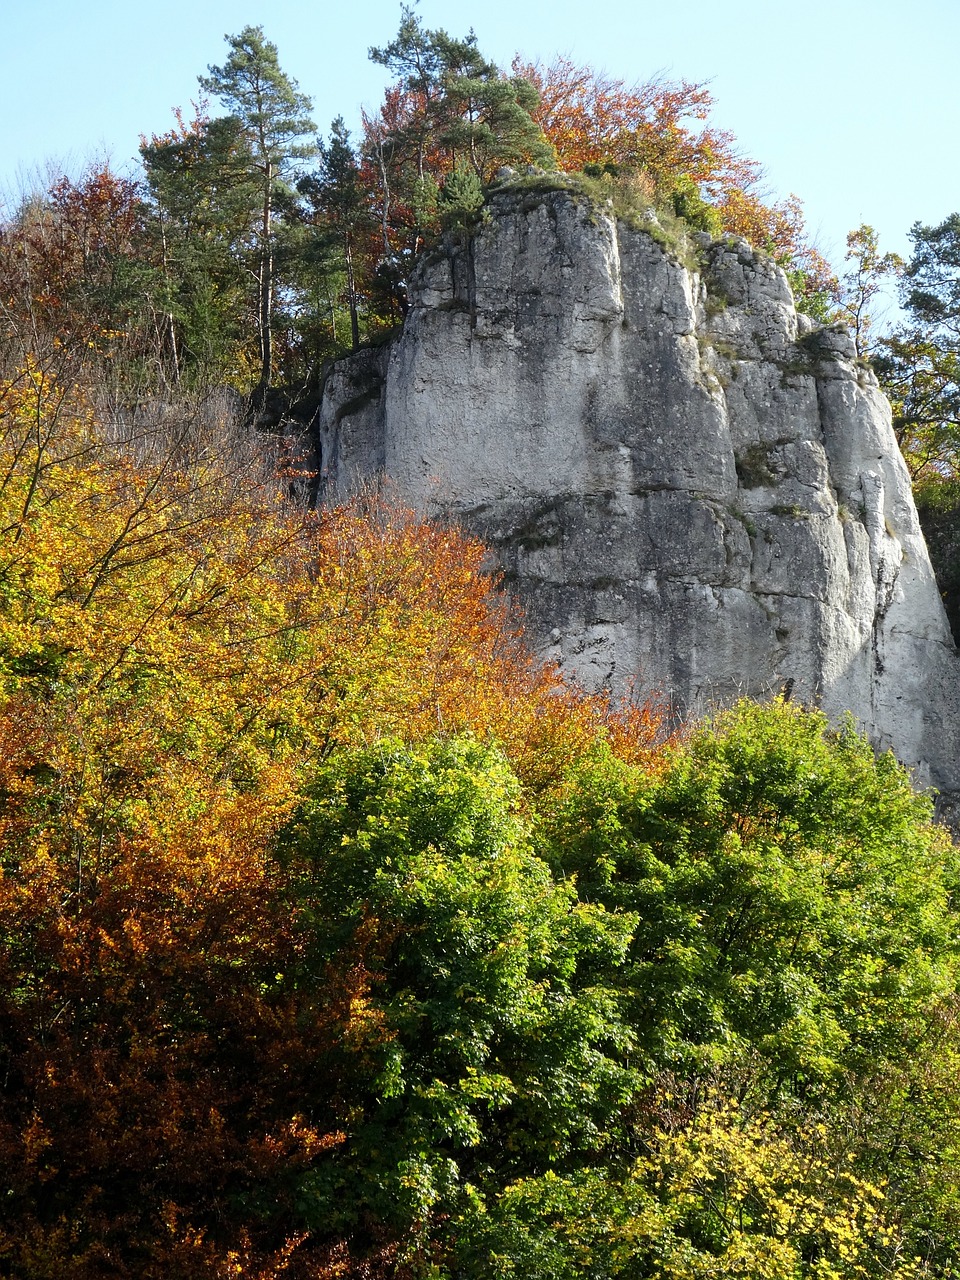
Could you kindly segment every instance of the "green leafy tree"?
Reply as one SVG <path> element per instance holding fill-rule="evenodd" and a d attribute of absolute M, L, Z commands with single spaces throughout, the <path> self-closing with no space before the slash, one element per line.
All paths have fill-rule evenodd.
<path fill-rule="evenodd" d="M 421 248 L 423 237 L 438 230 L 432 216 L 438 211 L 437 196 L 452 179 L 455 191 L 438 210 L 463 219 L 462 175 L 469 171 L 481 189 L 501 165 L 525 162 L 554 166 L 554 152 L 532 115 L 540 98 L 531 82 L 519 74 L 508 78 L 480 52 L 474 32 L 459 40 L 443 30 L 426 30 L 412 8 L 404 7 L 398 36 L 387 47 L 370 49 L 370 57 L 396 76 L 377 117 L 366 121 L 364 152 L 376 181 L 384 247 L 388 256 L 398 254 L 403 263 Z"/>
<path fill-rule="evenodd" d="M 449 226 L 461 225 L 468 226 L 477 221 L 484 202 L 483 189 L 475 172 L 469 167 L 455 169 L 447 178 L 439 198 L 439 208 L 444 225 Z"/>
<path fill-rule="evenodd" d="M 311 102 L 280 68 L 277 47 L 265 38 L 262 27 L 247 26 L 236 36 L 226 36 L 230 52 L 224 65 L 208 67 L 209 75 L 200 79 L 201 87 L 221 100 L 240 124 L 248 150 L 249 168 L 258 192 L 258 217 L 256 240 L 258 294 L 259 376 L 253 397 L 253 407 L 262 406 L 272 379 L 272 346 L 276 248 L 274 224 L 278 204 L 291 197 L 294 162 L 312 155 L 316 148 L 302 139 L 316 128 L 309 116 Z"/>
<path fill-rule="evenodd" d="M 930 824 L 931 808 L 890 754 L 876 759 L 870 745 L 850 728 L 832 731 L 824 717 L 781 703 L 766 706 L 744 703 L 693 734 L 654 785 L 603 754 L 584 763 L 568 801 L 553 812 L 546 827 L 557 871 L 576 876 L 581 895 L 637 915 L 627 986 L 635 995 L 633 1022 L 654 1069 L 700 1070 L 749 1050 L 766 1056 L 778 1088 L 828 1091 L 839 1076 L 873 1062 L 906 1060 L 922 1041 L 930 1012 L 955 986 L 958 936 L 952 901 L 958 866 L 946 835 Z"/>
<path fill-rule="evenodd" d="M 956 855 L 892 756 L 877 758 L 863 737 L 792 705 L 742 704 L 682 741 L 654 777 L 596 746 L 538 804 L 533 827 L 519 817 L 517 783 L 496 754 L 469 741 L 408 749 L 390 745 L 330 762 L 285 839 L 299 885 L 297 900 L 316 930 L 311 972 L 346 954 L 376 978 L 366 1015 L 376 1034 L 335 1074 L 353 1083 L 343 1102 L 353 1119 L 349 1135 L 301 1185 L 311 1224 L 330 1222 L 369 1252 L 381 1232 L 406 1239 L 407 1257 L 472 1276 L 804 1277 L 946 1276 L 955 1258 L 956 1202 L 947 1173 L 960 1129 L 945 1087 L 958 1057 L 952 1015 L 957 976 Z"/>
<path fill-rule="evenodd" d="M 920 327 L 900 330 L 882 341 L 874 361 L 882 385 L 891 402 L 896 436 L 914 481 L 939 481 L 960 475 L 960 350 L 954 349 L 949 341 Z"/>
<path fill-rule="evenodd" d="M 934 228 L 917 222 L 911 230 L 910 237 L 914 245 L 914 253 L 905 271 L 905 303 L 910 312 L 933 332 L 960 343 L 960 213 L 953 213 Z"/>
<path fill-rule="evenodd" d="M 169 133 L 142 140 L 141 153 L 153 214 L 153 226 L 163 265 L 163 309 L 167 322 L 167 347 L 165 355 L 175 381 L 204 386 L 221 380 L 246 385 L 245 334 L 256 331 L 257 302 L 245 264 L 256 244 L 256 214 L 259 192 L 247 140 L 239 120 L 232 116 L 210 121 L 201 105 L 189 124 L 176 112 L 176 126 Z"/>
<path fill-rule="evenodd" d="M 307 1227 L 347 1232 L 372 1248 L 379 1232 L 402 1233 L 427 1255 L 430 1239 L 454 1244 L 460 1232 L 513 1177 L 574 1165 L 604 1145 L 610 1120 L 635 1091 L 635 1075 L 625 1059 L 630 1041 L 610 989 L 584 975 L 616 969 L 624 954 L 630 921 L 576 900 L 571 883 L 558 883 L 531 847 L 528 828 L 515 810 L 521 793 L 515 776 L 496 752 L 468 739 L 407 748 L 394 744 L 334 759 L 322 772 L 280 848 L 298 887 L 295 910 L 312 921 L 313 943 L 300 984 L 318 981 L 338 956 L 377 975 L 364 1017 L 372 1033 L 357 1050 L 345 1044 L 342 1068 L 349 1137 L 299 1189 Z"/>
<path fill-rule="evenodd" d="M 848 233 L 845 260 L 850 265 L 838 280 L 835 298 L 839 318 L 849 323 L 853 333 L 857 355 L 865 358 L 872 348 L 870 333 L 876 320 L 875 306 L 888 280 L 900 275 L 904 269 L 903 259 L 895 253 L 880 254 L 878 233 L 866 223 Z"/>
<path fill-rule="evenodd" d="M 441 91 L 436 107 L 437 123 L 436 142 L 448 152 L 455 172 L 458 166 L 468 165 L 481 183 L 489 183 L 497 166 L 524 161 L 554 166 L 555 155 L 532 116 L 540 99 L 531 82 L 520 76 L 505 77 L 496 65 L 482 57 L 473 31 L 463 40 L 453 40 L 443 31 L 430 33 L 442 68 Z"/>
<path fill-rule="evenodd" d="M 937 226 L 914 225 L 910 234 L 915 250 L 903 273 L 901 292 L 909 322 L 884 341 L 875 361 L 881 381 L 892 401 L 897 438 L 915 478 L 954 477 L 960 470 L 960 214 L 954 213 Z"/>
<path fill-rule="evenodd" d="M 662 774 L 642 776 L 602 749 L 587 753 L 553 803 L 541 806 L 540 838 L 557 875 L 575 880 L 580 898 L 636 920 L 627 963 L 606 979 L 619 988 L 641 1062 L 655 1083 L 621 1113 L 618 1139 L 591 1168 L 518 1178 L 472 1229 L 493 1258 L 510 1258 L 493 1274 L 575 1276 L 838 1278 L 948 1276 L 956 1264 L 957 1206 L 950 1176 L 960 1131 L 946 1081 L 956 1073 L 957 855 L 946 836 L 930 823 L 930 805 L 889 754 L 878 759 L 862 736 L 792 705 L 742 703 L 676 745 Z"/>
<path fill-rule="evenodd" d="M 402 6 L 400 26 L 396 38 L 383 48 L 370 47 L 369 59 L 392 72 L 404 97 L 405 115 L 402 140 L 398 138 L 391 139 L 390 152 L 395 151 L 400 142 L 412 145 L 415 156 L 417 178 L 422 182 L 426 175 L 427 156 L 433 130 L 436 105 L 442 94 L 443 64 L 435 33 L 425 29 L 411 6 Z"/>

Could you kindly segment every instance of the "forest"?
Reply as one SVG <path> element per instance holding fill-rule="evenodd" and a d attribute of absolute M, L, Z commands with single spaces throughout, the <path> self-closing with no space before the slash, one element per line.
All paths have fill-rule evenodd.
<path fill-rule="evenodd" d="M 15 1280 L 341 1280 L 734 1280 L 943 1280 L 960 1275 L 960 854 L 907 772 L 857 733 L 783 697 L 679 724 L 667 706 L 586 694 L 532 655 L 480 542 L 370 492 L 337 509 L 318 508 L 282 425 L 309 421 L 331 359 L 395 332 L 418 259 L 445 236 L 470 236 L 496 183 L 557 176 L 623 215 L 654 208 L 660 227 L 745 236 L 787 269 L 801 307 L 823 323 L 846 323 L 892 399 L 898 438 L 935 531 L 949 600 L 960 435 L 960 212 L 914 228 L 909 262 L 882 251 L 869 225 L 854 230 L 836 271 L 808 243 L 799 202 L 764 199 L 761 172 L 713 122 L 705 86 L 665 80 L 630 86 L 564 60 L 495 67 L 469 37 L 429 30 L 406 8 L 396 38 L 369 53 L 394 79 L 355 143 L 339 117 L 319 139 L 309 104 L 259 26 L 227 38 L 227 58 L 200 77 L 200 97 L 163 136 L 144 137 L 137 179 L 97 166 L 26 196 L 0 228 L 0 1275 Z M 902 319 L 893 331 L 871 327 L 871 305 L 887 279 L 901 288 Z"/>

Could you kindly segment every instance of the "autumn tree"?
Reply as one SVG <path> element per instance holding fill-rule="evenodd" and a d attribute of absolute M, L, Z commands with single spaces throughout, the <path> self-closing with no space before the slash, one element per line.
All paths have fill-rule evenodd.
<path fill-rule="evenodd" d="M 824 259 L 806 241 L 801 204 L 795 196 L 773 203 L 763 197 L 761 165 L 741 154 L 733 134 L 710 123 L 713 99 L 705 84 L 659 78 L 631 85 L 560 56 L 547 67 L 538 62 L 528 63 L 517 57 L 512 70 L 534 85 L 540 100 L 532 114 L 556 152 L 558 165 L 566 172 L 604 170 L 644 176 L 650 188 L 649 198 L 685 215 L 703 200 L 715 214 L 708 229 L 740 235 L 769 252 L 790 270 L 798 301 L 806 310 L 823 311 L 825 297 L 832 284 L 832 274 Z"/>
<path fill-rule="evenodd" d="M 3 251 L 0 255 L 0 325 L 12 368 L 29 357 L 48 359 L 68 376 L 76 376 L 81 365 L 96 364 L 98 374 L 110 380 L 143 378 L 145 369 L 156 357 L 158 318 L 153 304 L 158 264 L 147 233 L 149 213 L 136 182 L 119 176 L 106 166 L 94 166 L 75 181 L 63 175 L 45 191 L 28 198 L 0 229 Z"/>
<path fill-rule="evenodd" d="M 279 834 L 330 761 L 330 780 L 354 775 L 369 746 L 396 734 L 415 744 L 443 729 L 503 739 L 503 752 L 454 753 L 445 772 L 484 822 L 517 824 L 507 812 L 518 783 L 487 795 L 515 770 L 536 793 L 549 789 L 585 745 L 608 734 L 628 751 L 655 749 L 656 729 L 563 689 L 524 652 L 513 617 L 484 571 L 481 545 L 376 503 L 313 516 L 277 505 L 275 478 L 207 433 L 189 451 L 109 438 L 82 388 L 58 382 L 34 361 L 0 384 L 0 1000 L 0 1164 L 4 1210 L 0 1224 L 0 1268 L 32 1279 L 222 1275 L 315 1277 L 325 1265 L 350 1268 L 350 1245 L 334 1214 L 317 1212 L 329 1179 L 400 1185 L 390 1162 L 357 1170 L 356 1157 L 376 1129 L 378 1087 L 367 1068 L 390 1050 L 393 1031 L 372 995 L 390 927 L 331 950 L 321 924 L 324 885 L 311 851 L 290 862 L 276 855 Z M 463 883 L 447 900 L 486 902 L 485 949 L 512 944 L 514 923 L 540 948 L 539 908 L 526 904 L 525 883 L 546 891 L 557 956 L 542 961 L 562 974 L 570 893 L 550 887 L 547 869 L 510 844 L 491 883 L 484 854 L 465 861 Z M 385 1214 L 356 1270 L 396 1264 L 406 1218 Z M 360 1106 L 363 1138 L 335 1167 L 325 1159 Z M 517 1019 L 536 994 L 540 957 L 516 985 Z M 421 908 L 402 891 L 384 915 L 398 925 Z"/>
<path fill-rule="evenodd" d="M 659 183 L 668 185 L 682 173 L 690 177 L 712 198 L 731 187 L 749 188 L 757 183 L 760 166 L 738 154 L 732 134 L 719 130 L 707 123 L 713 99 L 703 84 L 657 80 L 631 86 L 560 56 L 548 67 L 515 59 L 512 69 L 535 87 L 539 98 L 533 116 L 555 148 L 559 166 L 565 171 L 575 171 L 589 164 L 628 166 L 645 169 Z"/>
<path fill-rule="evenodd" d="M 917 1275 L 902 1261 L 921 1254 L 943 1280 L 957 1261 L 957 988 L 956 855 L 891 757 L 878 758 L 857 734 L 792 705 L 742 706 L 669 738 L 657 713 L 580 694 L 532 658 L 474 540 L 371 498 L 315 515 L 279 504 L 270 472 L 200 436 L 189 451 L 109 436 L 86 394 L 32 362 L 0 384 L 0 1170 L 0 1268 L 34 1280 L 185 1277 L 410 1277 L 426 1269 L 470 1275 L 631 1277 L 662 1265 L 687 1276 L 799 1274 L 828 1276 Z"/>

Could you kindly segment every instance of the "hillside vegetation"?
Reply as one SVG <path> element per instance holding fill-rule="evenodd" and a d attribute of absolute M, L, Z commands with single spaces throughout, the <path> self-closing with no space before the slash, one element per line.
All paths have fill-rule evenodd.
<path fill-rule="evenodd" d="M 82 393 L 28 367 L 0 385 L 0 729 L 2 749 L 0 1268 L 17 1278 L 385 1275 L 946 1277 L 957 1260 L 957 854 L 894 759 L 795 705 L 742 705 L 678 736 L 649 708 L 616 708 L 565 688 L 557 672 L 532 663 L 474 542 L 378 501 L 311 515 L 278 498 L 273 466 L 246 433 L 181 418 L 124 434 L 96 417 Z"/>
<path fill-rule="evenodd" d="M 314 403 L 326 358 L 386 332 L 404 315 L 404 283 L 421 252 L 443 235 L 469 235 L 501 168 L 531 164 L 581 173 L 583 187 L 656 206 L 691 225 L 758 239 L 789 268 L 809 310 L 863 303 L 884 265 L 867 236 L 845 294 L 804 242 L 798 205 L 760 201 L 757 170 L 710 121 L 704 87 L 677 82 L 629 87 L 563 61 L 499 71 L 466 39 L 425 30 L 407 8 L 396 41 L 370 53 L 395 79 L 356 149 L 340 120 L 315 148 L 308 104 L 259 28 L 245 28 L 202 86 L 225 105 L 144 141 L 142 180 L 98 168 L 25 199 L 0 227 L 0 1269 L 10 1280 L 414 1280 L 947 1280 L 960 1274 L 960 1148 L 957 851 L 904 771 L 854 732 L 790 702 L 742 704 L 681 727 L 662 709 L 585 696 L 531 656 L 479 543 L 374 494 L 322 513 L 300 502 L 312 479 L 268 426 Z M 905 447 L 934 486 L 952 469 L 955 353 L 951 223 L 916 230 L 915 313 L 929 327 L 888 350 Z"/>

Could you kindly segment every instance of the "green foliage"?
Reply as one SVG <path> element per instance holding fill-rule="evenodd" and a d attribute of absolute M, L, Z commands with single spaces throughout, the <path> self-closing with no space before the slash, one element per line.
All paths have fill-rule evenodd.
<path fill-rule="evenodd" d="M 743 704 L 694 734 L 653 787 L 609 757 L 584 762 L 569 798 L 546 824 L 554 865 L 566 875 L 576 874 L 582 895 L 639 916 L 630 956 L 631 1018 L 652 1063 L 686 1070 L 729 1060 L 748 1046 L 767 1058 L 779 1085 L 821 1087 L 870 1061 L 900 1060 L 916 1050 L 932 1006 L 955 984 L 956 926 L 950 904 L 956 868 L 947 841 L 929 823 L 930 803 L 913 792 L 907 777 L 890 755 L 879 759 L 850 727 L 834 733 L 821 716 L 788 706 Z"/>
<path fill-rule="evenodd" d="M 310 1227 L 321 1230 L 373 1221 L 406 1231 L 446 1233 L 459 1216 L 480 1212 L 489 1195 L 517 1174 L 541 1171 L 601 1146 L 611 1117 L 631 1093 L 632 1073 L 621 1057 L 631 1044 L 610 990 L 581 978 L 582 966 L 612 972 L 624 957 L 630 919 L 575 900 L 572 884 L 556 882 L 530 846 L 528 830 L 516 812 L 520 786 L 501 755 L 466 739 L 409 749 L 388 742 L 364 754 L 336 758 L 319 773 L 309 798 L 282 839 L 282 857 L 298 884 L 297 910 L 306 914 L 311 931 L 310 966 L 297 981 L 313 982 L 346 955 L 375 975 L 364 1019 L 376 1029 L 358 1059 L 348 1052 L 343 1065 L 344 1106 L 351 1118 L 349 1138 L 300 1189 Z"/>
<path fill-rule="evenodd" d="M 525 161 L 552 166 L 554 154 L 532 117 L 539 98 L 533 85 L 521 76 L 505 77 L 480 51 L 473 31 L 461 40 L 450 36 L 445 30 L 426 30 L 412 8 L 404 5 L 397 38 L 384 48 L 370 48 L 369 58 L 393 72 L 407 108 L 402 126 L 392 129 L 388 145 L 395 165 L 400 161 L 398 176 L 402 179 L 402 156 L 409 154 L 417 181 L 424 179 L 428 164 L 434 175 L 448 177 L 460 168 L 470 167 L 480 182 L 489 182 L 497 166 Z M 437 167 L 436 152 L 446 153 L 448 164 Z"/>
<path fill-rule="evenodd" d="M 300 192 L 310 196 L 318 209 L 329 215 L 336 225 L 349 228 L 355 225 L 363 215 L 365 205 L 358 162 L 342 117 L 337 117 L 332 123 L 328 142 L 319 141 L 317 152 L 317 172 L 306 176 L 299 183 Z"/>
<path fill-rule="evenodd" d="M 308 157 L 314 153 L 315 147 L 297 141 L 316 128 L 309 116 L 311 101 L 298 90 L 296 83 L 280 69 L 277 46 L 265 39 L 263 27 L 247 25 L 237 36 L 226 35 L 230 55 L 222 66 L 208 66 L 209 76 L 198 78 L 202 88 L 220 99 L 245 130 L 258 164 L 269 165 L 272 171 L 264 180 L 281 180 L 292 159 Z"/>
<path fill-rule="evenodd" d="M 298 190 L 311 204 L 318 233 L 314 243 L 322 243 L 324 224 L 341 260 L 350 320 L 352 349 L 356 351 L 360 342 L 360 305 L 357 281 L 357 246 L 372 226 L 361 178 L 359 164 L 342 117 L 338 117 L 332 124 L 328 142 L 321 141 L 318 146 L 317 172 L 303 176 L 298 184 Z M 322 273 L 329 278 L 332 263 L 326 262 Z"/>
<path fill-rule="evenodd" d="M 914 253 L 905 271 L 905 305 L 914 317 L 928 329 L 960 340 L 960 213 L 953 213 L 937 226 L 927 226 L 918 222 L 912 227 L 910 235 L 914 246 Z"/>
<path fill-rule="evenodd" d="M 459 226 L 469 226 L 476 223 L 484 203 L 484 193 L 476 174 L 470 169 L 456 169 L 446 180 L 439 198 L 439 207 L 441 211 L 443 224 L 448 227 Z"/>
<path fill-rule="evenodd" d="M 850 265 L 838 281 L 836 290 L 837 318 L 844 320 L 852 330 L 857 356 L 865 358 L 873 347 L 870 335 L 875 318 L 870 311 L 888 278 L 899 276 L 904 270 L 903 260 L 895 253 L 880 254 L 878 236 L 874 228 L 866 224 L 862 225 L 848 234 L 845 259 Z"/>
<path fill-rule="evenodd" d="M 835 318 L 835 306 L 832 291 L 822 283 L 822 273 L 809 271 L 804 267 L 787 262 L 782 264 L 790 284 L 798 312 L 808 316 L 819 325 L 831 324 Z"/>
<path fill-rule="evenodd" d="M 735 455 L 735 462 L 738 479 L 743 486 L 748 489 L 776 485 L 777 476 L 771 468 L 772 446 L 766 443 L 754 443 Z"/>
<path fill-rule="evenodd" d="M 916 328 L 898 330 L 880 343 L 873 361 L 884 390 L 891 400 L 897 438 L 914 478 L 956 475 L 960 469 L 960 351 L 947 337 Z"/>
<path fill-rule="evenodd" d="M 209 76 L 200 78 L 201 87 L 221 99 L 237 123 L 248 148 L 249 159 L 245 175 L 256 194 L 255 215 L 252 225 L 257 294 L 256 323 L 259 339 L 259 373 L 253 397 L 254 407 L 262 406 L 271 381 L 273 365 L 273 317 L 275 298 L 275 210 L 293 194 L 289 181 L 294 160 L 310 157 L 317 148 L 300 140 L 316 128 L 309 116 L 311 101 L 299 91 L 297 84 L 280 69 L 276 45 L 266 40 L 262 28 L 247 25 L 239 35 L 226 37 L 231 52 L 223 66 L 209 66 Z"/>
<path fill-rule="evenodd" d="M 585 1275 L 663 1280 L 840 1280 L 892 1277 L 909 1280 L 930 1276 L 929 1259 L 908 1253 L 882 1183 L 873 1182 L 824 1148 L 823 1126 L 785 1127 L 768 1114 L 747 1114 L 737 1100 L 704 1087 L 690 1111 L 693 1095 L 675 1087 L 657 1094 L 658 1118 L 645 1136 L 644 1153 L 618 1170 L 585 1170 L 575 1175 L 521 1179 L 508 1188 L 490 1214 L 470 1224 L 488 1250 L 487 1275 L 572 1280 Z"/>
<path fill-rule="evenodd" d="M 95 414 L 33 363 L 1 387 L 4 527 L 0 588 L 0 1020 L 0 1169 L 4 1170 L 0 1268 L 37 1280 L 106 1275 L 135 1280 L 221 1275 L 505 1277 L 853 1280 L 950 1276 L 960 1240 L 956 854 L 889 755 L 878 760 L 857 733 L 794 706 L 742 704 L 655 751 L 657 721 L 570 693 L 526 658 L 482 571 L 484 549 L 451 532 L 364 505 L 297 520 L 274 509 L 272 487 L 223 470 L 224 450 L 167 451 L 147 465 L 99 440 Z"/>
<path fill-rule="evenodd" d="M 410 1262 L 468 1276 L 602 1276 L 818 1278 L 949 1274 L 956 1205 L 931 1156 L 957 1143 L 957 1118 L 942 1089 L 956 1057 L 948 1010 L 956 988 L 955 854 L 892 757 L 877 758 L 859 735 L 794 706 L 742 704 L 692 734 L 653 776 L 596 745 L 541 802 L 535 827 L 520 819 L 518 783 L 496 752 L 471 741 L 440 742 L 412 750 L 392 744 L 329 762 L 283 841 L 283 855 L 310 923 L 309 973 L 345 956 L 371 973 L 360 1056 L 334 1073 L 351 1082 L 340 1103 L 352 1118 L 349 1139 L 303 1180 L 300 1196 L 310 1226 L 349 1230 L 357 1240 L 400 1230 Z M 911 1261 L 918 1246 L 937 1271 Z"/>
<path fill-rule="evenodd" d="M 704 232 L 714 237 L 720 236 L 722 229 L 722 219 L 716 207 L 704 200 L 695 182 L 688 175 L 678 179 L 673 188 L 671 195 L 671 201 L 674 213 L 683 219 L 692 229 Z"/>
<path fill-rule="evenodd" d="M 246 334 L 256 327 L 257 296 L 247 265 L 258 210 L 259 187 L 251 172 L 254 161 L 239 121 L 231 117 L 211 121 L 200 117 L 187 125 L 181 120 L 177 129 L 142 144 L 141 154 L 155 218 L 154 235 L 159 241 L 163 267 L 163 288 L 158 300 L 171 321 L 166 354 L 174 381 L 201 388 L 225 380 L 246 391 L 246 362 L 243 356 Z"/>
<path fill-rule="evenodd" d="M 960 279 L 960 214 L 952 214 L 936 227 L 915 224 L 910 233 L 915 250 L 903 274 L 901 286 L 902 300 L 910 321 L 882 342 L 874 360 L 880 380 L 892 403 L 898 440 L 913 476 L 955 476 L 960 464 Z"/>
<path fill-rule="evenodd" d="M 612 162 L 608 162 L 602 165 L 598 163 L 586 163 L 583 167 L 583 173 L 588 177 L 594 179 L 601 179 L 606 173 L 616 178 L 620 171 L 620 166 Z"/>
<path fill-rule="evenodd" d="M 438 141 L 456 156 L 466 154 L 477 178 L 489 182 L 498 166 L 524 161 L 546 167 L 554 167 L 553 149 L 543 138 L 532 117 L 538 98 L 532 85 L 521 77 L 503 78 L 491 63 L 479 69 L 480 74 L 457 75 L 450 78 L 446 87 L 452 119 L 438 136 Z"/>

